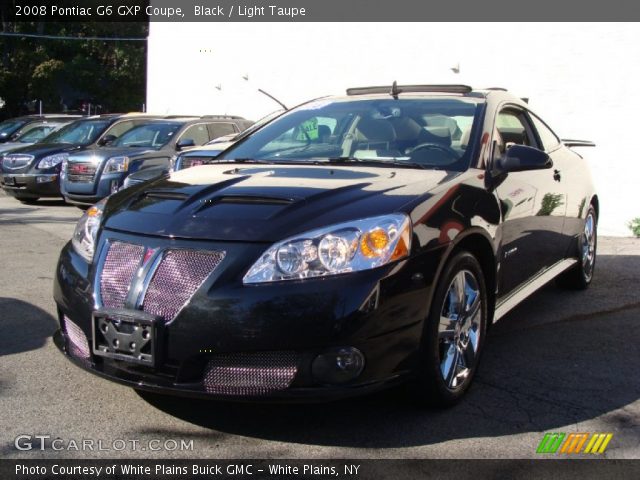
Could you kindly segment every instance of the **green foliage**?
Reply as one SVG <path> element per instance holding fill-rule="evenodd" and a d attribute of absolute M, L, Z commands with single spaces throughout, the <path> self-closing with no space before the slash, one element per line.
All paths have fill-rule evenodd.
<path fill-rule="evenodd" d="M 0 113 L 0 119 L 27 113 L 27 106 L 39 100 L 43 102 L 44 112 L 60 112 L 64 110 L 78 108 L 80 102 L 85 101 L 102 106 L 101 113 L 139 111 L 145 100 L 145 87 L 146 41 L 115 41 L 54 39 L 0 36 L 0 97 L 6 102 Z M 2 22 L 2 32 L 75 37 L 122 37 L 146 38 L 148 33 L 148 23 L 102 23 L 78 22 L 70 23 Z"/>
<path fill-rule="evenodd" d="M 628 223 L 628 226 L 632 232 L 636 237 L 640 237 L 640 217 L 636 217 L 632 221 Z"/>

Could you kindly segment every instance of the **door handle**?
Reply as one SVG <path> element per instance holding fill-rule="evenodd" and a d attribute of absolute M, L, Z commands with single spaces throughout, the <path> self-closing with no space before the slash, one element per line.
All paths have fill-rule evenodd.
<path fill-rule="evenodd" d="M 555 181 L 561 181 L 561 172 L 559 170 L 555 169 L 554 172 L 553 177 Z"/>

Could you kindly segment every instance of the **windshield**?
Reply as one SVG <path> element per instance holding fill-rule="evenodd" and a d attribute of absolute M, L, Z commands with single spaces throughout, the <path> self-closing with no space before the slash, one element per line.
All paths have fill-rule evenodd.
<path fill-rule="evenodd" d="M 47 143 L 66 143 L 80 145 L 87 145 L 95 142 L 109 125 L 109 120 L 82 120 L 70 124 L 47 137 Z"/>
<path fill-rule="evenodd" d="M 152 123 L 138 126 L 130 130 L 124 134 L 112 144 L 112 146 L 135 147 L 145 147 L 159 149 L 169 142 L 178 129 L 181 127 L 181 123 L 164 122 L 160 123 Z"/>
<path fill-rule="evenodd" d="M 50 124 L 46 125 L 41 125 L 30 129 L 15 140 L 18 142 L 23 143 L 33 143 L 38 142 L 57 129 L 60 125 L 53 125 Z"/>
<path fill-rule="evenodd" d="M 8 120 L 0 123 L 0 136 L 7 136 L 26 123 L 26 120 Z"/>
<path fill-rule="evenodd" d="M 470 158 L 469 140 L 472 129 L 478 122 L 480 100 L 464 98 L 406 98 L 394 99 L 390 97 L 373 99 L 319 100 L 301 106 L 281 116 L 225 152 L 217 159 L 271 161 L 355 161 L 397 164 L 403 163 L 420 168 L 439 168 L 464 171 L 468 167 Z"/>

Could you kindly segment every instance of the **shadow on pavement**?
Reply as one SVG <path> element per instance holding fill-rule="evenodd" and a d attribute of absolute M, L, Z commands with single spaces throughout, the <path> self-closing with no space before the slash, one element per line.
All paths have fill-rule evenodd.
<path fill-rule="evenodd" d="M 617 411 L 640 398 L 640 384 L 636 381 L 640 365 L 638 346 L 640 342 L 640 303 L 611 303 L 611 308 L 604 308 L 590 300 L 611 286 L 600 283 L 583 292 L 561 291 L 549 285 L 515 310 L 490 332 L 476 380 L 465 399 L 456 407 L 446 410 L 429 410 L 415 406 L 404 389 L 396 389 L 361 398 L 324 404 L 282 405 L 227 403 L 164 396 L 139 392 L 145 400 L 160 410 L 194 424 L 221 432 L 278 441 L 315 445 L 366 448 L 396 448 L 431 444 L 453 439 L 506 435 L 549 430 L 602 416 L 610 430 L 637 425 L 632 412 Z M 611 276 L 610 265 L 626 265 L 618 277 L 623 282 L 618 288 L 638 288 L 625 282 L 625 273 L 636 278 L 640 265 L 640 256 L 600 256 L 598 262 L 604 278 Z M 546 311 L 555 313 L 546 323 L 538 317 Z M 503 322 L 509 324 L 508 328 L 499 328 Z"/>
<path fill-rule="evenodd" d="M 49 313 L 27 302 L 12 298 L 0 297 L 0 356 L 13 354 L 32 350 L 42 347 L 56 329 L 57 323 Z"/>

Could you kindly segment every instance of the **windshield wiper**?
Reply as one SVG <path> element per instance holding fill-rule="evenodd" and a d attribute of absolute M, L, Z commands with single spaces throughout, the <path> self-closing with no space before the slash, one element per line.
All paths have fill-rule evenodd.
<path fill-rule="evenodd" d="M 269 161 L 260 159 L 246 158 L 219 159 L 214 158 L 208 161 L 214 163 L 239 163 L 262 164 L 267 164 L 274 163 Z"/>
<path fill-rule="evenodd" d="M 411 162 L 400 160 L 362 159 L 351 157 L 335 157 L 327 159 L 329 163 L 337 164 L 344 163 L 357 163 L 365 165 L 385 165 L 406 168 L 433 169 L 438 169 L 438 167 L 423 164 L 415 162 Z"/>

